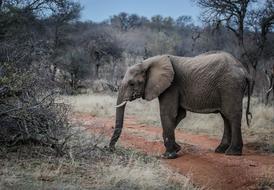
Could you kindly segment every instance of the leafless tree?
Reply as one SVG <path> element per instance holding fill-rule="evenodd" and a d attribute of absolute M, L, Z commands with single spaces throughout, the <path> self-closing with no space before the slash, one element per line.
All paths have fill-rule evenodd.
<path fill-rule="evenodd" d="M 196 41 L 200 38 L 201 34 L 201 30 L 200 32 L 198 28 L 195 28 L 192 33 L 191 39 L 192 37 L 192 42 L 191 51 L 193 52 L 195 48 Z"/>
<path fill-rule="evenodd" d="M 256 9 L 251 9 L 251 3 L 256 4 L 258 0 L 197 0 L 197 4 L 204 9 L 202 16 L 203 20 L 208 23 L 214 23 L 217 27 L 221 24 L 224 24 L 226 28 L 233 32 L 237 40 L 237 43 L 241 51 L 240 55 L 238 55 L 242 62 L 248 67 L 248 65 L 252 66 L 255 76 L 256 73 L 258 62 L 263 52 L 267 38 L 267 34 L 271 31 L 274 19 L 274 0 L 267 0 L 262 8 Z M 249 41 L 248 36 L 245 31 L 248 26 L 253 29 L 249 33 L 249 35 L 256 35 L 255 43 L 256 47 L 251 50 L 247 47 L 246 43 L 250 45 Z M 255 80 L 252 85 L 252 91 L 254 90 Z"/>
<path fill-rule="evenodd" d="M 202 20 L 208 23 L 213 23 L 217 25 L 221 23 L 224 23 L 226 27 L 234 33 L 237 38 L 238 44 L 238 45 L 242 47 L 244 42 L 243 43 L 244 37 L 244 20 L 245 20 L 248 9 L 248 5 L 250 4 L 251 0 L 232 0 L 234 1 L 228 0 L 197 0 L 198 5 L 204 9 L 202 15 Z"/>
<path fill-rule="evenodd" d="M 52 9 L 54 13 L 48 20 L 49 23 L 52 28 L 52 34 L 51 53 L 52 65 L 51 69 L 52 77 L 53 82 L 55 79 L 57 68 L 59 63 L 58 62 L 58 58 L 60 51 L 65 47 L 61 47 L 64 45 L 65 37 L 68 33 L 65 29 L 66 26 L 71 22 L 78 19 L 80 15 L 80 12 L 81 8 L 80 4 L 73 2 L 69 2 L 65 3 L 60 3 L 59 7 L 54 6 L 50 9 Z"/>
<path fill-rule="evenodd" d="M 104 59 L 108 60 L 108 62 L 111 58 L 113 60 L 117 60 L 122 57 L 122 50 L 119 46 L 119 45 L 114 36 L 113 36 L 107 32 L 102 30 L 103 31 L 94 31 L 89 41 L 88 47 L 90 56 L 95 66 L 95 77 L 97 80 L 100 76 L 99 75 L 99 71 L 100 67 L 104 64 Z"/>

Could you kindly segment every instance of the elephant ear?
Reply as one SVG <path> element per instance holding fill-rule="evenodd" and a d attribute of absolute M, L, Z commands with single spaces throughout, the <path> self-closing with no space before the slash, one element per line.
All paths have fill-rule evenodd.
<path fill-rule="evenodd" d="M 144 98 L 149 101 L 157 97 L 170 86 L 172 81 L 173 81 L 174 73 L 173 67 L 171 63 L 170 59 L 168 55 L 165 55 L 161 56 L 156 56 L 148 59 L 144 61 L 144 65 L 146 66 L 147 72 L 147 78 L 144 95 Z"/>

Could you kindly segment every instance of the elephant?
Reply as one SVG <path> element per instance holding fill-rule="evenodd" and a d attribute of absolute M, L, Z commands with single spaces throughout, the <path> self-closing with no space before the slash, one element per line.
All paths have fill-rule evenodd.
<path fill-rule="evenodd" d="M 227 52 L 221 51 L 208 52 L 192 57 L 182 57 L 170 55 L 160 55 L 149 58 L 128 68 L 121 83 L 117 99 L 115 128 L 108 147 L 112 150 L 115 150 L 115 145 L 122 131 L 123 125 L 125 106 L 128 101 L 132 101 L 138 98 L 142 98 L 148 101 L 158 97 L 159 102 L 161 123 L 163 131 L 163 140 L 166 151 L 162 155 L 163 158 L 170 159 L 176 158 L 181 146 L 175 142 L 175 129 L 178 124 L 186 115 L 187 111 L 198 113 L 219 113 L 223 119 L 224 123 L 224 132 L 220 144 L 215 150 L 216 153 L 224 153 L 227 155 L 241 155 L 243 144 L 241 128 L 242 110 L 243 98 L 246 92 L 248 97 L 246 115 L 247 125 L 252 116 L 249 110 L 250 104 L 250 85 L 253 80 L 243 65 L 237 59 Z"/>

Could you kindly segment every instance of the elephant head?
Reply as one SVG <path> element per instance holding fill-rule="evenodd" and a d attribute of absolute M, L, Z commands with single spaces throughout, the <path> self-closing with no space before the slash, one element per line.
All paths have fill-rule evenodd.
<path fill-rule="evenodd" d="M 125 106 L 128 101 L 132 101 L 136 99 L 141 97 L 149 101 L 157 97 L 168 88 L 173 80 L 174 74 L 173 67 L 171 63 L 170 58 L 167 54 L 162 56 L 156 56 L 145 60 L 141 63 L 131 66 L 127 71 L 122 81 L 119 91 L 117 100 L 116 113 L 116 119 L 114 132 L 109 145 L 111 149 L 114 149 L 115 144 L 118 140 L 122 131 L 123 125 Z"/>

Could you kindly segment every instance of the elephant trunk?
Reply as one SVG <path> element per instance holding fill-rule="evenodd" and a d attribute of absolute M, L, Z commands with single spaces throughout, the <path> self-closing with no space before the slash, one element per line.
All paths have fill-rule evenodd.
<path fill-rule="evenodd" d="M 114 149 L 115 147 L 115 145 L 119 138 L 121 134 L 123 126 L 124 114 L 126 103 L 123 99 L 124 98 L 123 95 L 124 94 L 123 89 L 125 88 L 121 87 L 118 94 L 117 103 L 116 105 L 119 105 L 116 108 L 116 117 L 115 128 L 109 145 L 110 149 Z"/>

